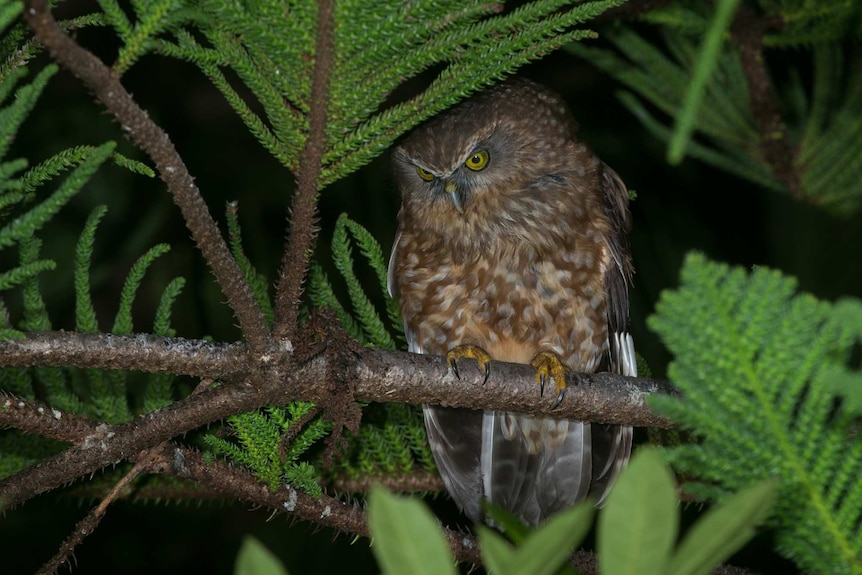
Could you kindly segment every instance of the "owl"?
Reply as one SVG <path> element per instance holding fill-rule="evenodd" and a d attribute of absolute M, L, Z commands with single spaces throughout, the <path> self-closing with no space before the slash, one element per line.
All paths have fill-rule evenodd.
<path fill-rule="evenodd" d="M 628 286 L 633 272 L 628 247 L 628 192 L 618 175 L 576 138 L 577 125 L 560 96 L 530 81 L 514 79 L 487 90 L 415 129 L 391 153 L 395 179 L 402 198 L 397 235 L 389 263 L 389 292 L 398 299 L 410 352 L 446 356 L 456 376 L 460 360 L 477 360 L 487 379 L 493 360 L 530 364 L 536 369 L 537 394 L 551 383 L 559 403 L 565 397 L 567 369 L 578 372 L 611 371 L 636 376 L 633 343 L 628 331 Z M 486 522 L 483 500 L 506 509 L 528 524 L 537 525 L 551 514 L 591 496 L 600 505 L 631 453 L 632 427 L 524 415 L 501 411 L 482 411 L 424 405 L 424 417 L 432 452 L 448 492 L 470 520 Z"/>

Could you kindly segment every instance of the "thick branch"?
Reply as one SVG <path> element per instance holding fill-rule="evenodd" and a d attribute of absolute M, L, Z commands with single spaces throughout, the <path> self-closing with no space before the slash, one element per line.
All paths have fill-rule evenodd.
<path fill-rule="evenodd" d="M 126 458 L 193 429 L 244 411 L 295 400 L 322 401 L 329 388 L 319 385 L 326 373 L 329 359 L 323 353 L 299 368 L 288 368 L 290 353 L 258 356 L 256 364 L 238 354 L 239 345 L 219 345 L 168 339 L 134 336 L 87 335 L 51 332 L 30 334 L 29 339 L 0 342 L 0 366 L 63 366 L 94 367 L 164 372 L 164 365 L 186 364 L 202 368 L 200 373 L 187 368 L 181 373 L 212 378 L 244 375 L 236 381 L 202 391 L 128 424 L 81 429 L 86 434 L 76 440 L 65 429 L 63 438 L 78 444 L 23 470 L 0 483 L 0 508 L 6 508 Z M 461 382 L 451 378 L 444 358 L 364 348 L 356 354 L 339 355 L 347 365 L 333 366 L 352 376 L 357 401 L 428 403 L 462 407 L 513 410 L 535 415 L 543 414 L 598 422 L 667 427 L 670 423 L 650 412 L 644 400 L 650 393 L 674 391 L 667 382 L 642 378 L 628 378 L 613 374 L 569 374 L 572 384 L 563 403 L 555 408 L 553 394 L 541 398 L 534 380 L 534 370 L 528 366 L 494 362 L 491 379 L 484 387 L 479 369 L 463 369 Z M 13 411 L 0 409 L 0 425 L 13 425 L 22 418 Z M 98 343 L 104 354 L 80 344 L 76 338 Z M 136 350 L 149 361 L 133 360 Z"/>
<path fill-rule="evenodd" d="M 284 252 L 276 298 L 276 334 L 279 338 L 293 340 L 297 326 L 302 287 L 308 269 L 309 259 L 316 232 L 315 222 L 321 165 L 325 147 L 327 110 L 329 102 L 329 80 L 332 70 L 334 54 L 333 38 L 334 20 L 334 0 L 320 0 L 318 4 L 318 26 L 315 53 L 315 63 L 312 80 L 309 131 L 300 160 L 296 190 L 291 209 L 289 238 Z"/>
<path fill-rule="evenodd" d="M 606 423 L 626 423 L 637 426 L 668 428 L 672 424 L 650 411 L 644 399 L 652 393 L 675 394 L 675 389 L 666 381 L 647 378 L 632 378 L 610 373 L 585 374 L 569 373 L 570 383 L 564 402 L 555 409 L 553 393 L 540 396 L 532 367 L 494 361 L 489 382 L 482 386 L 482 373 L 468 364 L 461 369 L 461 380 L 454 380 L 443 357 L 365 348 L 341 358 L 349 365 L 338 365 L 338 369 L 352 374 L 357 401 L 424 403 L 479 409 L 508 409 L 534 415 L 548 415 Z M 298 400 L 319 401 L 324 391 L 319 384 L 325 375 L 329 360 L 325 351 L 304 365 L 286 372 L 291 355 L 286 351 L 252 358 L 241 344 L 219 344 L 179 338 L 164 338 L 148 335 L 117 336 L 108 334 L 84 334 L 61 332 L 30 332 L 26 339 L 0 342 L 0 366 L 67 366 L 87 368 L 122 369 L 187 375 L 218 380 L 233 379 L 254 373 L 258 376 L 257 392 L 285 401 Z M 220 414 L 230 410 L 225 406 L 219 409 Z M 247 405 L 237 397 L 228 399 Z M 224 396 L 217 401 L 228 401 Z"/>
<path fill-rule="evenodd" d="M 25 17 L 38 39 L 48 50 L 55 61 L 72 72 L 96 97 L 117 120 L 132 140 L 149 155 L 182 214 L 194 240 L 207 262 L 236 316 L 244 337 L 252 349 L 261 354 L 271 346 L 271 340 L 268 325 L 253 297 L 249 286 L 231 254 L 192 177 L 167 134 L 154 123 L 132 98 L 113 71 L 94 55 L 80 46 L 62 30 L 52 16 L 46 0 L 28 0 L 25 9 Z"/>
<path fill-rule="evenodd" d="M 29 332 L 26 339 L 11 341 L 0 341 L 0 366 L 17 367 L 45 366 L 105 369 L 126 369 L 150 373 L 165 373 L 223 380 L 251 370 L 247 346 L 240 344 L 223 344 L 180 338 L 167 338 L 147 334 L 123 335 L 61 332 Z M 258 361 L 265 361 L 269 356 L 262 356 Z"/>

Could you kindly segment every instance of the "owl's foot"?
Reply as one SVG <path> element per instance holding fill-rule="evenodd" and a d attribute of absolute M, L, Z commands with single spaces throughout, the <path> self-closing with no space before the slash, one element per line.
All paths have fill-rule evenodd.
<path fill-rule="evenodd" d="M 447 361 L 456 377 L 460 380 L 460 375 L 458 369 L 457 362 L 461 359 L 467 358 L 476 360 L 480 367 L 484 372 L 483 386 L 487 382 L 490 374 L 490 365 L 491 359 L 490 355 L 478 346 L 468 345 L 458 345 L 447 352 L 446 357 Z"/>
<path fill-rule="evenodd" d="M 565 371 L 565 367 L 558 356 L 551 352 L 542 351 L 538 353 L 530 363 L 537 370 L 536 375 L 536 381 L 540 384 L 541 394 L 543 394 L 546 383 L 550 378 L 554 383 L 557 394 L 555 406 L 559 406 L 563 399 L 566 391 Z"/>

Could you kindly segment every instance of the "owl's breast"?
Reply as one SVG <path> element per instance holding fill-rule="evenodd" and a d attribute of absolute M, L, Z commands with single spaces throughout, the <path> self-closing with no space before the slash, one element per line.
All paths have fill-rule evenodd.
<path fill-rule="evenodd" d="M 607 324 L 603 274 L 607 267 L 606 254 L 601 245 L 583 238 L 574 245 L 552 252 L 542 254 L 523 246 L 504 245 L 458 261 L 443 249 L 423 249 L 420 243 L 402 237 L 396 271 L 401 310 L 405 324 L 425 353 L 442 354 L 458 344 L 479 345 L 497 360 L 527 363 L 540 351 L 552 351 L 574 370 L 594 371 L 607 347 Z"/>

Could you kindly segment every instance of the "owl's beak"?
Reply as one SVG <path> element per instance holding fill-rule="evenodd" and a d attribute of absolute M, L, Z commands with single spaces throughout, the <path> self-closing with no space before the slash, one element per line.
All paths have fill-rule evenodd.
<path fill-rule="evenodd" d="M 453 202 L 454 206 L 458 211 L 459 213 L 463 214 L 464 211 L 461 199 L 456 183 L 452 180 L 446 180 L 444 187 L 445 190 L 449 195 Z"/>

